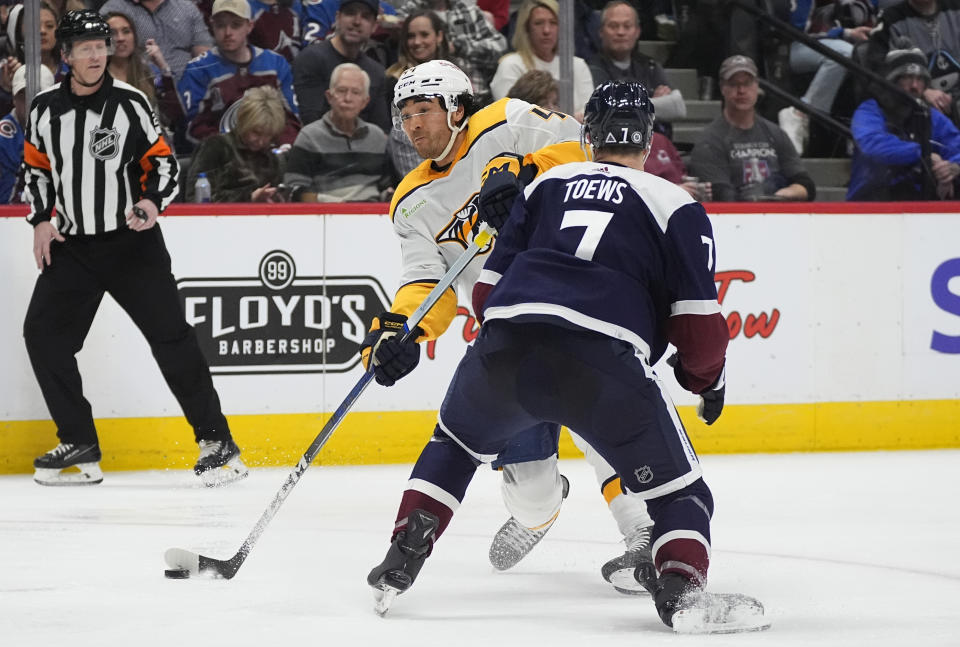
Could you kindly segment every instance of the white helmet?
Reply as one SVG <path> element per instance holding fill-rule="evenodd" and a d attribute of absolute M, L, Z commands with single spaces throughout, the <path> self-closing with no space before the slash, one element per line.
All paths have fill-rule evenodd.
<path fill-rule="evenodd" d="M 394 92 L 394 105 L 399 108 L 402 102 L 413 97 L 439 97 L 443 99 L 448 112 L 455 112 L 459 104 L 459 96 L 465 93 L 473 96 L 473 89 L 469 77 L 456 65 L 446 60 L 436 59 L 415 66 L 404 71 L 396 84 Z"/>
<path fill-rule="evenodd" d="M 442 100 L 447 111 L 447 125 L 450 130 L 450 136 L 446 146 L 434 161 L 441 161 L 451 150 L 458 134 L 467 128 L 469 120 L 465 117 L 459 126 L 453 125 L 453 116 L 460 104 L 460 95 L 467 94 L 473 97 L 473 89 L 469 77 L 456 65 L 446 60 L 436 59 L 415 66 L 405 71 L 398 80 L 394 92 L 394 104 L 398 110 L 403 102 L 414 97 L 437 97 Z M 401 121 L 394 122 L 400 127 L 403 117 L 395 117 Z"/>

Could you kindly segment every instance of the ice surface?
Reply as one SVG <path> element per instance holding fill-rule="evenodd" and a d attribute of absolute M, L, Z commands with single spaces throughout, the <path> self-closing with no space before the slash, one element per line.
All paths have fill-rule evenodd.
<path fill-rule="evenodd" d="M 957 505 L 960 450 L 939 451 L 727 456 L 703 456 L 704 470 L 716 500 L 710 591 L 747 593 L 764 601 L 774 626 L 767 632 L 729 636 L 675 636 L 660 623 L 649 598 L 620 596 L 600 578 L 600 565 L 623 550 L 588 465 L 582 461 L 561 461 L 572 489 L 556 524 L 532 554 L 513 570 L 499 574 L 486 562 L 490 538 L 505 519 L 496 474 L 482 467 L 463 504 L 411 591 L 398 598 L 386 618 L 377 618 L 364 576 L 382 558 L 409 466 L 311 467 L 233 580 L 164 579 L 164 550 L 175 545 L 221 559 L 232 556 L 286 477 L 286 469 L 254 469 L 247 480 L 222 489 L 206 489 L 189 472 L 107 472 L 102 485 L 80 488 L 46 488 L 35 485 L 28 475 L 0 477 L 0 645 L 21 646 L 59 642 L 73 646 L 260 645 L 470 645 L 621 646 L 762 645 L 820 647 L 833 645 L 908 646 L 960 645 L 960 513 Z"/>

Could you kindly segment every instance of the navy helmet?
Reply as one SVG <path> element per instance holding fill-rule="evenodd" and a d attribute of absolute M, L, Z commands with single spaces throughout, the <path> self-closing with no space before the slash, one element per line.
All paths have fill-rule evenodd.
<path fill-rule="evenodd" d="M 644 149 L 650 146 L 655 118 L 655 110 L 645 87 L 640 82 L 625 82 L 615 81 L 601 84 L 595 88 L 585 107 L 583 127 L 584 145 L 589 134 L 589 143 L 595 150 L 608 146 L 629 146 Z"/>
<path fill-rule="evenodd" d="M 55 35 L 61 46 L 66 47 L 75 42 L 90 40 L 105 40 L 108 47 L 111 45 L 112 33 L 108 24 L 99 13 L 91 10 L 76 10 L 67 12 L 60 20 L 55 31 Z"/>

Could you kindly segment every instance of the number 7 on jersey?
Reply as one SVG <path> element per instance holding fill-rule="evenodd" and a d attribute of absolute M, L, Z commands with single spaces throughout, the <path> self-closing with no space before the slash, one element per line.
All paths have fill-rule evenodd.
<path fill-rule="evenodd" d="M 604 232 L 613 216 L 613 212 L 605 212 L 590 210 L 569 210 L 564 213 L 559 229 L 575 227 L 586 227 L 583 236 L 575 252 L 575 256 L 588 261 L 592 261 L 597 247 Z"/>

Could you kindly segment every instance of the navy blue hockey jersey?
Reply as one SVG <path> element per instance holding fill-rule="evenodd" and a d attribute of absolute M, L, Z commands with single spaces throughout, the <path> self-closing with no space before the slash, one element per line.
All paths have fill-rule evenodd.
<path fill-rule="evenodd" d="M 689 384 L 696 393 L 707 387 L 721 371 L 728 337 L 726 325 L 720 312 L 714 275 L 716 252 L 711 224 L 702 206 L 676 185 L 645 172 L 606 162 L 578 162 L 555 167 L 530 184 L 518 200 L 479 278 L 475 306 L 484 319 L 540 320 L 589 329 L 631 343 L 652 365 L 663 355 L 668 341 L 677 345 L 684 368 L 696 378 Z"/>

